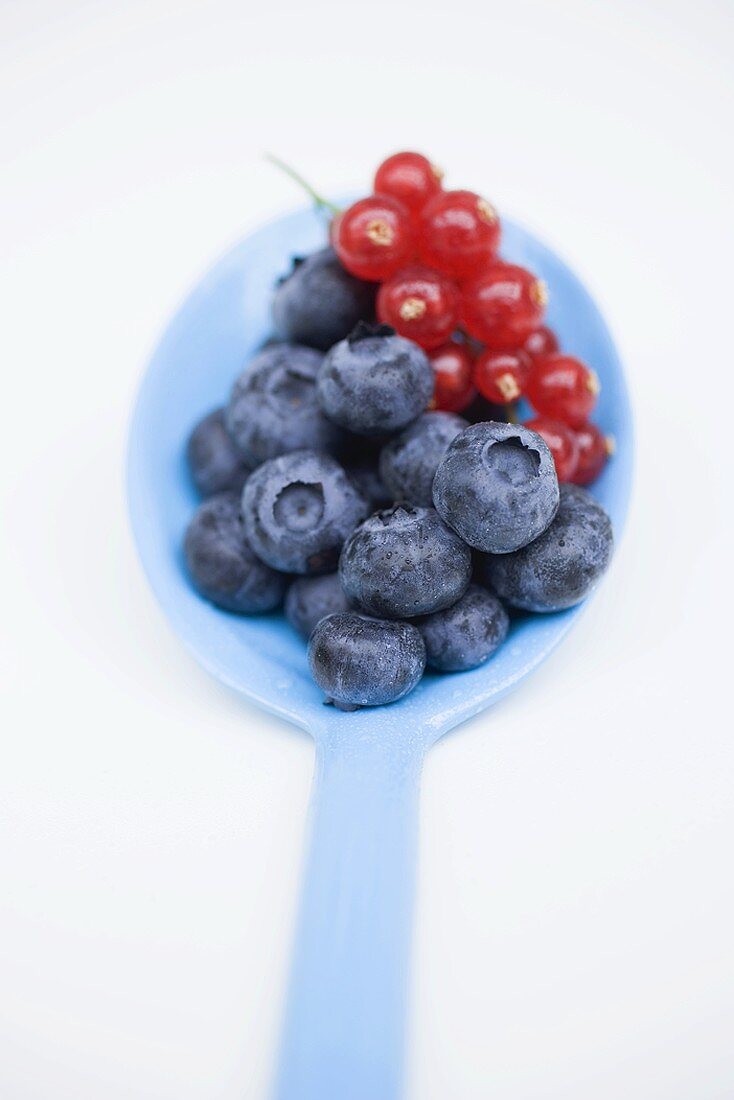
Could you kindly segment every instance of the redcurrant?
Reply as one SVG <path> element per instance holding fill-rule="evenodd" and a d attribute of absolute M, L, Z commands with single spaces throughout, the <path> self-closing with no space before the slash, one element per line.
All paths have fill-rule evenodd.
<path fill-rule="evenodd" d="M 559 420 L 573 427 L 579 427 L 584 424 L 594 407 L 600 387 L 596 374 L 579 360 L 571 356 L 557 353 L 538 359 L 532 368 L 526 389 L 528 399 L 538 414 Z"/>
<path fill-rule="evenodd" d="M 566 482 L 573 480 L 577 467 L 579 452 L 575 431 L 561 422 L 545 417 L 537 417 L 526 422 L 525 426 L 539 434 L 543 438 L 551 452 L 554 460 L 559 481 Z"/>
<path fill-rule="evenodd" d="M 332 226 L 331 240 L 342 265 L 351 273 L 360 278 L 372 281 L 381 281 L 388 278 L 407 262 L 414 250 L 414 236 L 409 212 L 400 202 L 388 195 L 373 195 L 355 203 L 336 218 Z"/>
<path fill-rule="evenodd" d="M 591 484 L 599 475 L 604 467 L 609 456 L 614 452 L 614 442 L 612 437 L 605 437 L 595 424 L 587 423 L 574 430 L 578 454 L 577 465 L 571 480 L 576 484 L 585 486 Z"/>
<path fill-rule="evenodd" d="M 400 152 L 389 157 L 380 165 L 375 176 L 374 189 L 376 193 L 389 195 L 399 200 L 412 213 L 417 213 L 433 195 L 441 190 L 442 173 L 424 156 L 414 152 Z"/>
<path fill-rule="evenodd" d="M 520 266 L 504 263 L 496 263 L 488 270 L 462 288 L 461 318 L 465 327 L 470 334 L 494 350 L 511 350 L 519 346 L 538 325 L 542 318 L 547 298 L 546 285 L 530 272 Z"/>
<path fill-rule="evenodd" d="M 542 356 L 555 353 L 559 351 L 559 342 L 554 332 L 548 326 L 540 326 L 529 334 L 522 345 L 522 350 L 533 360 Z"/>
<path fill-rule="evenodd" d="M 477 275 L 493 262 L 500 241 L 500 222 L 496 212 L 490 203 L 471 191 L 448 191 L 436 194 L 424 207 L 420 217 L 418 246 L 421 259 L 430 266 L 454 278 L 465 279 Z"/>
<path fill-rule="evenodd" d="M 529 370 L 529 361 L 523 352 L 495 352 L 490 350 L 482 353 L 477 360 L 474 372 L 474 382 L 480 393 L 491 402 L 495 404 L 505 405 L 516 401 L 521 397 L 525 387 Z"/>
<path fill-rule="evenodd" d="M 457 326 L 459 297 L 457 289 L 450 280 L 438 273 L 427 268 L 416 265 L 402 270 L 381 285 L 377 298 L 377 313 L 380 321 L 390 325 L 401 335 L 413 340 L 425 349 L 435 348 L 446 342 Z"/>
<path fill-rule="evenodd" d="M 472 381 L 472 358 L 467 346 L 455 342 L 450 342 L 428 353 L 433 368 L 435 385 L 432 407 L 444 411 L 461 412 L 470 404 L 476 395 L 476 391 Z"/>

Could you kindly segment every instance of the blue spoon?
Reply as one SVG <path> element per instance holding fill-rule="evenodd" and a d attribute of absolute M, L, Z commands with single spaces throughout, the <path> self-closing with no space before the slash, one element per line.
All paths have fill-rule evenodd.
<path fill-rule="evenodd" d="M 311 811 L 311 833 L 275 1089 L 276 1100 L 396 1100 L 401 1095 L 406 999 L 417 833 L 418 784 L 423 758 L 429 747 L 449 730 L 489 706 L 531 673 L 571 629 L 581 609 L 515 620 L 506 644 L 489 663 L 469 673 L 426 677 L 412 694 L 397 704 L 345 714 L 325 705 L 308 672 L 305 646 L 280 615 L 246 618 L 219 611 L 195 594 L 182 567 L 182 534 L 197 502 L 184 463 L 184 443 L 193 424 L 215 405 L 225 403 L 232 382 L 249 355 L 269 336 L 269 302 L 273 284 L 295 254 L 304 254 L 324 245 L 324 222 L 313 210 L 303 210 L 265 226 L 228 252 L 194 289 L 168 327 L 143 379 L 131 425 L 128 468 L 130 514 L 139 552 L 153 590 L 182 641 L 213 675 L 265 708 L 308 730 L 316 742 L 316 768 Z M 621 364 L 599 311 L 581 283 L 554 253 L 518 226 L 504 222 L 503 255 L 536 271 L 550 286 L 549 320 L 564 348 L 591 364 L 603 381 L 597 420 L 617 439 L 617 453 L 593 489 L 620 533 L 627 509 L 633 467 L 631 414 Z"/>

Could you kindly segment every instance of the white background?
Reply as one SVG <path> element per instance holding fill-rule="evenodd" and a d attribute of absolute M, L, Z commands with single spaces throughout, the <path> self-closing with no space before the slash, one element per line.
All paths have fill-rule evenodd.
<path fill-rule="evenodd" d="M 639 445 L 636 492 L 630 525 L 605 586 L 568 641 L 519 692 L 446 739 L 427 760 L 424 787 L 408 1100 L 729 1100 L 734 1094 L 731 661 L 733 288 L 732 229 L 733 8 L 726 0 L 554 0 L 266 3 L 150 0 L 0 0 L 0 309 L 3 688 L 0 851 L 0 1097 L 10 1100 L 265 1100 L 272 1065 L 300 863 L 312 758 L 309 739 L 225 691 L 198 669 L 169 631 L 143 580 L 128 532 L 122 484 L 126 427 L 137 380 L 162 327 L 191 283 L 242 232 L 300 200 L 290 183 L 261 161 L 263 149 L 275 150 L 332 193 L 364 188 L 382 155 L 406 145 L 426 151 L 448 170 L 450 185 L 473 187 L 544 235 L 584 276 L 604 307 L 625 358 L 636 409 Z"/>

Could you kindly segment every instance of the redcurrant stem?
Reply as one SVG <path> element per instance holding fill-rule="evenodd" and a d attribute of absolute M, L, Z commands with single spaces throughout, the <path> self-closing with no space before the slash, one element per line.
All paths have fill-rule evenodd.
<path fill-rule="evenodd" d="M 287 175 L 310 196 L 317 208 L 327 211 L 334 216 L 338 215 L 341 211 L 339 207 L 322 196 L 294 169 L 289 165 L 273 154 L 266 153 L 264 157 Z"/>

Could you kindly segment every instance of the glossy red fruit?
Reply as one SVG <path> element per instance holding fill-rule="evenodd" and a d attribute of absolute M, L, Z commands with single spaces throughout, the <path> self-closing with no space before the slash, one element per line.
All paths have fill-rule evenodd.
<path fill-rule="evenodd" d="M 416 265 L 403 269 L 381 285 L 377 298 L 377 313 L 380 321 L 390 325 L 401 335 L 413 340 L 425 349 L 436 348 L 445 343 L 457 327 L 459 295 L 455 286 L 448 278 L 426 267 Z"/>
<path fill-rule="evenodd" d="M 570 479 L 573 483 L 584 486 L 591 484 L 599 475 L 603 469 L 608 458 L 614 452 L 614 442 L 612 437 L 605 437 L 596 425 L 588 423 L 574 430 L 578 454 L 577 464 L 573 475 Z"/>
<path fill-rule="evenodd" d="M 522 350 L 533 360 L 549 354 L 555 353 L 559 351 L 559 342 L 554 332 L 548 326 L 540 326 L 529 334 L 522 345 Z"/>
<path fill-rule="evenodd" d="M 400 201 L 413 214 L 419 212 L 431 197 L 441 191 L 442 173 L 424 155 L 414 152 L 399 152 L 389 157 L 380 165 L 375 176 L 374 185 L 374 192 L 389 195 Z"/>
<path fill-rule="evenodd" d="M 424 207 L 420 217 L 418 246 L 421 259 L 430 266 L 453 278 L 466 279 L 477 275 L 493 262 L 500 242 L 500 224 L 498 216 L 491 204 L 472 191 L 443 191 L 433 197 Z"/>
<path fill-rule="evenodd" d="M 463 286 L 460 315 L 465 328 L 473 336 L 495 350 L 513 350 L 520 346 L 541 321 L 547 300 L 547 290 L 544 283 L 529 271 L 517 265 L 497 262 L 481 275 Z"/>
<path fill-rule="evenodd" d="M 518 400 L 523 394 L 528 377 L 530 362 L 523 352 L 497 352 L 489 350 L 482 353 L 477 360 L 474 370 L 474 381 L 478 390 L 486 399 L 495 404 L 505 405 Z"/>
<path fill-rule="evenodd" d="M 538 433 L 545 441 L 553 457 L 559 482 L 567 482 L 572 481 L 577 468 L 579 452 L 575 431 L 559 421 L 544 417 L 537 417 L 524 423 L 526 427 Z"/>
<path fill-rule="evenodd" d="M 600 388 L 598 378 L 586 365 L 576 358 L 565 354 L 556 353 L 537 360 L 532 368 L 526 389 L 527 398 L 538 414 L 559 420 L 573 427 L 581 427 L 592 413 Z"/>
<path fill-rule="evenodd" d="M 454 342 L 450 342 L 428 354 L 434 371 L 435 387 L 431 407 L 444 411 L 461 412 L 475 399 L 476 392 L 472 379 L 472 370 L 473 366 L 471 354 L 465 345 Z"/>
<path fill-rule="evenodd" d="M 407 263 L 414 250 L 414 234 L 410 214 L 402 204 L 388 195 L 374 195 L 357 202 L 341 213 L 332 224 L 331 239 L 342 265 L 355 276 L 369 281 L 381 281 L 388 278 Z"/>

